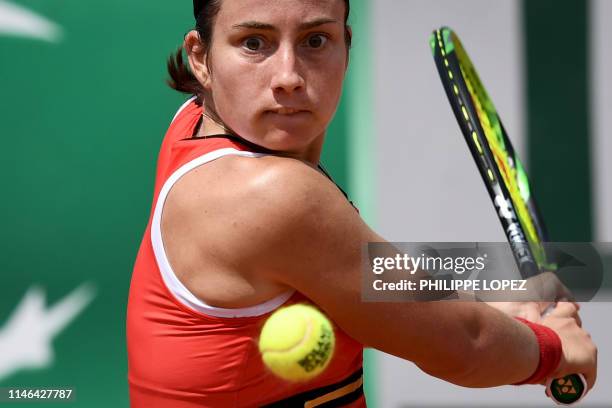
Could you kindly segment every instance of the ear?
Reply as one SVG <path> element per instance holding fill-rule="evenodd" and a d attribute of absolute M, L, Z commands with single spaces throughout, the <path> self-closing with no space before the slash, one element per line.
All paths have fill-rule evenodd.
<path fill-rule="evenodd" d="M 347 34 L 350 40 L 348 41 L 352 42 L 352 30 L 351 26 L 347 26 L 346 29 L 346 36 Z M 350 51 L 348 48 L 346 53 L 347 57 L 346 60 L 345 69 L 348 69 L 349 62 L 350 56 Z"/>
<path fill-rule="evenodd" d="M 200 82 L 205 89 L 210 89 L 210 74 L 206 62 L 206 51 L 196 30 L 191 30 L 185 37 L 183 46 L 187 54 L 191 71 L 199 82 Z"/>

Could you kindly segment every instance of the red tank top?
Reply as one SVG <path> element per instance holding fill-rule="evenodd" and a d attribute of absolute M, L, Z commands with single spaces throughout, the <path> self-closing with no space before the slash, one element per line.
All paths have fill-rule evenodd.
<path fill-rule="evenodd" d="M 272 311 L 280 306 L 299 302 L 311 303 L 306 297 L 297 292 L 286 293 L 263 304 L 241 309 L 224 309 L 209 306 L 193 295 L 176 277 L 166 257 L 161 238 L 160 223 L 164 200 L 173 183 L 189 171 L 210 161 L 228 154 L 255 157 L 261 154 L 251 152 L 242 144 L 224 138 L 202 139 L 190 139 L 202 113 L 202 109 L 192 99 L 183 105 L 169 127 L 159 154 L 152 213 L 135 262 L 130 288 L 127 312 L 128 375 L 131 407 L 138 408 L 252 407 L 261 406 L 330 406 L 365 407 L 361 372 L 363 347 L 336 326 L 336 350 L 328 367 L 322 374 L 309 382 L 291 383 L 274 376 L 263 364 L 257 346 L 258 336 L 265 321 Z"/>

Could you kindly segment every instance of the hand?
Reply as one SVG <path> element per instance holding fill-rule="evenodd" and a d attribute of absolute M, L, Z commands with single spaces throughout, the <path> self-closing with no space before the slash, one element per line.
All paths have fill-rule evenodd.
<path fill-rule="evenodd" d="M 559 302 L 556 307 L 547 314 L 541 318 L 539 323 L 552 329 L 559 335 L 562 343 L 563 351 L 560 363 L 556 370 L 552 373 L 551 378 L 560 378 L 572 373 L 581 373 L 586 377 L 588 391 L 592 388 L 596 380 L 597 372 L 597 349 L 590 336 L 586 331 L 581 328 L 581 324 L 578 315 L 578 309 L 574 303 L 570 302 Z"/>
<path fill-rule="evenodd" d="M 485 302 L 490 306 L 503 312 L 512 317 L 520 317 L 535 323 L 539 323 L 542 316 L 554 308 L 556 301 L 561 300 L 567 301 L 573 298 L 570 292 L 554 273 L 550 272 L 546 272 L 539 275 L 527 279 L 526 287 L 527 291 L 522 293 L 518 296 L 513 294 L 509 295 L 516 299 L 516 301 L 493 302 Z M 579 325 L 582 325 L 577 312 L 575 316 Z M 577 303 L 573 303 L 578 311 L 580 307 Z"/>
<path fill-rule="evenodd" d="M 544 302 L 530 302 L 527 301 L 523 302 L 485 302 L 490 306 L 504 313 L 509 316 L 522 318 L 535 323 L 539 323 L 542 315 L 552 303 Z"/>
<path fill-rule="evenodd" d="M 510 289 L 491 291 L 479 291 L 475 292 L 476 298 L 482 301 L 494 303 L 539 303 L 544 305 L 540 308 L 542 313 L 547 306 L 559 300 L 568 300 L 572 301 L 575 299 L 569 290 L 559 279 L 555 273 L 551 272 L 544 272 L 525 280 L 525 286 L 519 291 Z M 507 307 L 501 306 L 499 310 L 506 311 Z M 492 303 L 491 306 L 496 307 Z"/>
<path fill-rule="evenodd" d="M 527 293 L 528 301 L 538 301 L 542 303 L 551 303 L 560 300 L 574 300 L 573 296 L 567 287 L 563 284 L 555 273 L 548 271 L 529 278 L 526 283 Z"/>
<path fill-rule="evenodd" d="M 485 302 L 490 306 L 512 317 L 519 317 L 535 323 L 540 323 L 543 317 L 549 314 L 555 307 L 557 303 L 543 302 Z M 574 302 L 568 302 L 575 306 L 576 312 L 573 316 L 580 327 L 582 326 L 582 321 L 577 311 L 580 310 L 580 305 Z M 566 300 L 562 300 L 563 302 L 567 302 Z"/>

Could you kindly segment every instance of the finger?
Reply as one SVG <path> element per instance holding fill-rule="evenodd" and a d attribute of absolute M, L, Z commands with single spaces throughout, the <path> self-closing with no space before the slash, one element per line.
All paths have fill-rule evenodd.
<path fill-rule="evenodd" d="M 582 328 L 582 321 L 578 313 L 576 313 L 574 317 L 575 320 L 578 326 Z"/>
<path fill-rule="evenodd" d="M 575 310 L 572 314 L 568 314 L 571 313 L 572 308 L 568 307 L 567 310 L 567 315 L 564 316 L 573 317 L 579 327 L 582 327 L 582 321 L 580 316 L 578 312 L 578 308 L 576 303 L 572 302 L 561 302 L 564 303 L 569 303 Z"/>
<path fill-rule="evenodd" d="M 551 314 L 553 314 L 557 316 L 562 316 L 573 317 L 578 314 L 577 313 L 577 309 L 574 303 L 572 302 L 558 302 L 556 306 L 551 312 Z"/>
<path fill-rule="evenodd" d="M 522 314 L 524 314 L 526 319 L 532 322 L 539 322 L 541 319 L 541 315 L 540 308 L 538 304 L 534 302 L 530 302 L 530 303 L 525 305 L 524 309 Z"/>
<path fill-rule="evenodd" d="M 589 390 L 595 385 L 597 378 L 597 349 L 595 349 L 595 356 L 594 367 L 591 376 L 591 381 L 590 386 L 588 380 L 587 383 L 589 386 Z"/>
<path fill-rule="evenodd" d="M 554 302 L 538 302 L 538 306 L 541 317 L 545 316 L 554 308 L 555 304 Z"/>
<path fill-rule="evenodd" d="M 577 310 L 580 310 L 581 308 L 580 304 L 576 301 L 573 299 L 569 299 L 565 297 L 557 299 L 557 302 L 567 302 L 571 303 L 575 306 Z"/>
<path fill-rule="evenodd" d="M 583 374 L 586 380 L 587 384 L 587 391 L 590 391 L 593 387 L 595 383 L 596 379 L 596 371 L 592 371 L 594 372 L 590 372 L 587 374 Z"/>
<path fill-rule="evenodd" d="M 561 281 L 557 279 L 556 294 L 557 292 L 556 299 L 556 300 L 561 301 L 574 301 L 575 299 L 574 295 L 572 293 Z"/>

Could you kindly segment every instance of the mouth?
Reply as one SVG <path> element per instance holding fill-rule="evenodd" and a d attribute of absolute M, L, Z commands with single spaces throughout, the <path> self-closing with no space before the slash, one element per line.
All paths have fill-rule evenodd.
<path fill-rule="evenodd" d="M 285 107 L 281 107 L 281 108 L 272 109 L 267 111 L 268 112 L 277 114 L 282 115 L 289 116 L 308 112 L 308 111 L 301 109 Z"/>

